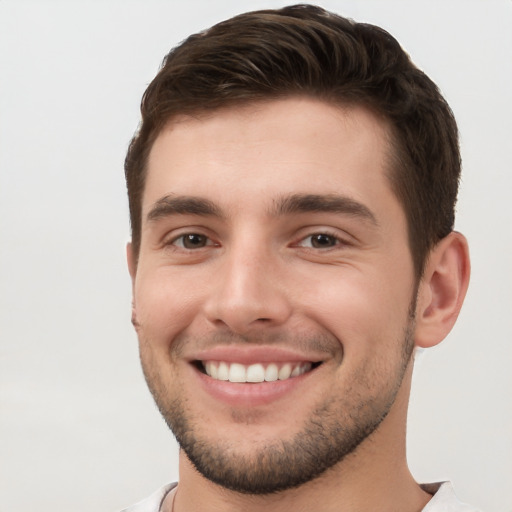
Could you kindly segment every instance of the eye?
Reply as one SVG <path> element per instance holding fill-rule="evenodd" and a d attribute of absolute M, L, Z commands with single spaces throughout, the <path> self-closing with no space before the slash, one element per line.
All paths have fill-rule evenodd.
<path fill-rule="evenodd" d="M 340 244 L 340 239 L 333 235 L 326 233 L 315 233 L 304 238 L 298 245 L 302 247 L 309 247 L 319 249 L 324 249 L 333 247 Z"/>
<path fill-rule="evenodd" d="M 181 235 L 172 241 L 172 244 L 181 248 L 188 249 L 198 249 L 214 244 L 206 235 L 195 233 L 187 233 L 182 235 Z"/>

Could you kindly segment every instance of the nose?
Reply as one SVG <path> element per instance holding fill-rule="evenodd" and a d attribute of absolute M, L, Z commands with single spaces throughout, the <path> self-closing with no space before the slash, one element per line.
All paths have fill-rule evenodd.
<path fill-rule="evenodd" d="M 251 250 L 246 247 L 239 250 L 232 249 L 219 265 L 217 274 L 212 279 L 211 293 L 205 302 L 204 307 L 205 314 L 208 320 L 215 325 L 228 327 L 233 333 L 242 334 L 258 328 L 282 325 L 291 316 L 291 307 L 286 286 L 279 274 L 279 269 L 284 262 L 280 262 L 268 252 L 255 249 Z"/>

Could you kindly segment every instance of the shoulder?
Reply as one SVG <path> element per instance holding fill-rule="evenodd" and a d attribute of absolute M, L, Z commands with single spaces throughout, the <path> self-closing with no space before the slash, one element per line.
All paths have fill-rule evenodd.
<path fill-rule="evenodd" d="M 177 483 L 172 483 L 167 485 L 166 485 L 159 489 L 150 496 L 142 501 L 132 506 L 122 510 L 121 512 L 159 512 L 162 501 L 169 492 L 176 487 Z"/>
<path fill-rule="evenodd" d="M 430 501 L 422 511 L 423 512 L 480 512 L 479 510 L 458 500 L 455 494 L 451 482 L 440 482 L 442 483 L 430 484 L 425 484 L 421 485 L 422 489 L 434 495 Z"/>

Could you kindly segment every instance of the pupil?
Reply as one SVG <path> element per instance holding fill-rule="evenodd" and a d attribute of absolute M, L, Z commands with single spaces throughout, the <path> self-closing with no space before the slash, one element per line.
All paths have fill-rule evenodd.
<path fill-rule="evenodd" d="M 187 248 L 192 248 L 203 247 L 205 244 L 205 237 L 204 235 L 194 234 L 189 234 L 184 236 L 184 246 Z"/>
<path fill-rule="evenodd" d="M 323 234 L 317 234 L 312 237 L 312 245 L 315 247 L 330 247 L 335 245 L 335 241 L 333 237 L 329 235 Z"/>

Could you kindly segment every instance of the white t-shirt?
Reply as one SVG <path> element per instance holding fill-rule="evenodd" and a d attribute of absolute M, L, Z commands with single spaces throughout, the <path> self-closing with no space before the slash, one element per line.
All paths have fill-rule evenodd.
<path fill-rule="evenodd" d="M 434 495 L 422 512 L 479 512 L 477 509 L 461 502 L 456 497 L 450 482 L 444 482 L 432 484 L 422 484 L 421 487 L 427 492 Z M 157 491 L 148 498 L 126 509 L 120 512 L 159 512 L 161 504 L 168 493 L 177 486 L 177 482 L 165 486 Z"/>
<path fill-rule="evenodd" d="M 128 508 L 121 511 L 122 512 L 160 512 L 160 507 L 166 495 L 173 489 L 177 486 L 177 483 L 171 483 L 161 488 L 146 499 Z"/>

